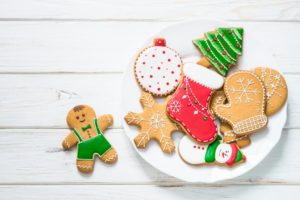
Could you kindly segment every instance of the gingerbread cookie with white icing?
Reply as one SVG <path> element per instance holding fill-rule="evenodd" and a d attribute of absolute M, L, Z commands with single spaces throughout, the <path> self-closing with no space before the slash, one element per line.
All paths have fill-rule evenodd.
<path fill-rule="evenodd" d="M 143 90 L 152 94 L 156 96 L 165 96 L 172 93 L 177 87 L 179 83 L 181 77 L 181 73 L 182 61 L 179 54 L 174 50 L 166 46 L 166 40 L 162 38 L 156 38 L 153 45 L 145 48 L 138 55 L 134 64 L 134 69 L 135 77 L 138 83 Z"/>
<path fill-rule="evenodd" d="M 102 115 L 97 118 L 95 111 L 90 106 L 84 105 L 80 105 L 73 107 L 69 112 L 67 116 L 67 122 L 72 131 L 63 141 L 62 145 L 65 150 L 69 150 L 70 149 L 77 144 L 77 160 L 76 164 L 79 171 L 85 173 L 89 173 L 93 171 L 94 165 L 94 157 L 97 156 L 101 159 L 100 160 L 108 164 L 111 164 L 117 161 L 117 152 L 103 134 L 103 133 L 113 122 L 113 118 L 111 114 Z"/>
<path fill-rule="evenodd" d="M 276 70 L 271 68 L 265 67 L 258 67 L 254 69 L 254 71 L 260 78 L 263 82 L 266 89 L 266 102 L 267 100 L 266 107 L 266 115 L 269 116 L 275 113 L 280 110 L 280 109 L 285 103 L 288 95 L 288 91 L 286 82 L 283 76 Z"/>
<path fill-rule="evenodd" d="M 141 129 L 139 134 L 135 137 L 134 141 L 137 148 L 143 149 L 147 147 L 148 143 L 152 140 L 156 140 L 159 144 L 163 152 L 170 154 L 174 152 L 175 148 L 174 142 L 171 137 L 171 133 L 178 130 L 177 125 L 170 120 L 167 115 L 166 110 L 166 103 L 169 99 L 168 97 L 164 104 L 160 104 L 156 103 L 152 95 L 146 92 L 142 92 L 141 99 L 140 97 L 140 102 L 143 106 L 144 110 L 140 113 L 129 112 L 124 118 L 127 124 L 132 125 L 139 126 Z"/>

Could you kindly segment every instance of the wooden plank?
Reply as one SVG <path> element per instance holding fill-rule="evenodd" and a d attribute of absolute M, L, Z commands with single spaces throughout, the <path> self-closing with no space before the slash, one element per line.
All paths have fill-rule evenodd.
<path fill-rule="evenodd" d="M 78 104 L 88 104 L 92 106 L 98 114 L 109 113 L 113 114 L 115 119 L 113 128 L 121 128 L 121 121 L 123 117 L 121 113 L 121 107 L 122 75 L 118 74 L 56 74 L 26 75 L 22 74 L 18 75 L 0 75 L 0 91 L 1 95 L 0 104 L 0 128 L 67 128 L 65 120 L 66 115 L 69 109 Z M 289 107 L 287 127 L 291 128 L 300 127 L 300 104 L 297 96 L 300 86 L 300 75 L 286 75 L 289 88 Z M 138 98 L 136 102 L 138 105 Z"/>
<path fill-rule="evenodd" d="M 141 1 L 121 0 L 89 1 L 79 0 L 70 2 L 66 0 L 54 1 L 45 1 L 26 0 L 21 3 L 17 0 L 2 0 L 0 10 L 0 18 L 9 19 L 39 19 L 44 20 L 65 19 L 102 20 L 182 20 L 180 19 L 203 17 L 210 19 L 245 20 L 292 20 L 296 21 L 300 19 L 299 10 L 300 5 L 298 1 L 273 0 L 257 1 L 244 1 L 234 0 L 229 2 L 225 0 L 214 1 L 206 0 L 199 1 L 195 0 L 184 1 L 168 0 Z"/>
<path fill-rule="evenodd" d="M 76 150 L 68 151 L 63 151 L 61 147 L 61 142 L 68 133 L 68 129 L 59 129 L 55 130 L 43 129 L 26 130 L 16 129 L 2 129 L 0 132 L 0 160 L 1 158 L 0 184 L 64 184 L 98 184 L 102 185 L 109 184 L 153 184 L 165 186 L 170 186 L 185 185 L 185 183 L 162 173 L 152 167 L 141 158 L 138 155 L 122 129 L 107 130 L 106 136 L 117 150 L 119 155 L 119 159 L 116 165 L 110 166 L 105 165 L 98 160 L 96 161 L 94 174 L 88 175 L 83 175 L 78 172 L 75 165 L 76 154 Z M 300 161 L 298 158 L 298 144 L 300 140 L 299 129 L 292 130 L 290 129 L 284 131 L 280 142 L 265 160 L 250 172 L 238 178 L 224 182 L 218 183 L 218 185 L 247 184 L 282 184 L 286 185 L 295 184 L 300 184 L 300 174 L 298 173 L 300 168 Z M 149 151 L 153 148 L 158 148 L 157 144 L 151 142 Z"/>
<path fill-rule="evenodd" d="M 226 198 L 230 200 L 234 199 L 249 200 L 255 199 L 258 197 L 267 197 L 273 200 L 285 199 L 291 195 L 296 196 L 300 195 L 300 186 L 275 186 L 255 185 L 219 187 L 204 187 L 196 186 L 174 187 L 160 187 L 145 185 L 136 185 L 132 186 L 128 185 L 109 185 L 103 186 L 91 185 L 45 186 L 5 186 L 0 186 L 1 198 L 5 200 L 26 199 L 34 200 L 47 199 L 82 200 L 81 199 L 89 200 L 100 199 L 106 200 L 109 199 L 128 200 L 126 199 L 137 200 L 150 200 L 157 199 L 159 194 L 159 199 L 167 199 L 180 200 L 200 198 L 213 200 Z"/>
<path fill-rule="evenodd" d="M 68 72 L 72 73 L 93 72 L 121 72 L 127 69 L 127 65 L 143 45 L 147 38 L 148 38 L 164 27 L 174 23 L 175 22 L 85 22 L 59 22 L 55 21 L 45 22 L 14 22 L 0 21 L 0 73 L 64 73 Z M 266 44 L 272 51 L 273 56 L 278 68 L 285 72 L 294 73 L 300 73 L 300 57 L 295 55 L 300 55 L 300 48 L 297 42 L 299 39 L 300 23 L 292 23 L 288 22 L 276 23 L 267 22 L 263 23 L 255 22 L 232 22 L 233 25 L 247 28 L 255 38 L 264 38 Z"/>

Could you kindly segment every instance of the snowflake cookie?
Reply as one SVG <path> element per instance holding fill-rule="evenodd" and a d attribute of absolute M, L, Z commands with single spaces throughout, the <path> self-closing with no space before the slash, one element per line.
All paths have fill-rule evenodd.
<path fill-rule="evenodd" d="M 174 131 L 178 130 L 176 124 L 171 121 L 168 117 L 166 113 L 166 102 L 168 101 L 168 97 L 164 104 L 157 104 L 151 94 L 144 92 L 143 91 L 141 96 L 140 101 L 144 109 L 143 112 L 139 113 L 129 112 L 125 117 L 125 121 L 130 125 L 136 125 L 141 128 L 140 133 L 135 137 L 134 141 L 138 149 L 139 148 L 146 148 L 147 144 L 149 143 L 151 139 L 155 139 L 159 143 L 162 150 L 166 153 L 173 153 L 175 149 L 175 146 L 172 139 L 170 135 Z"/>
<path fill-rule="evenodd" d="M 224 91 L 227 97 L 228 103 L 215 106 L 214 112 L 217 116 L 226 122 L 230 124 L 233 129 L 233 132 L 238 135 L 245 135 L 256 131 L 266 126 L 268 120 L 265 114 L 266 94 L 265 88 L 263 83 L 260 79 L 255 73 L 248 71 L 238 71 L 229 76 L 225 81 L 224 87 Z"/>
<path fill-rule="evenodd" d="M 171 93 L 175 90 L 178 85 L 180 80 L 181 74 L 182 61 L 178 53 L 172 49 L 166 46 L 166 40 L 159 38 L 154 40 L 154 45 L 146 48 L 140 52 L 136 59 L 134 66 L 134 71 L 136 79 L 138 83 L 144 91 L 148 92 L 156 96 L 163 96 L 167 95 Z"/>

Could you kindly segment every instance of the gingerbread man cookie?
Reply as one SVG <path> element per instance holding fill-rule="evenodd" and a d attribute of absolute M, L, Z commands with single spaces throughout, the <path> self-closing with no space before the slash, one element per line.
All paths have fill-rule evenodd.
<path fill-rule="evenodd" d="M 213 143 L 204 145 L 205 144 L 200 144 L 196 142 L 189 137 L 185 135 L 181 140 L 178 147 L 180 156 L 186 163 L 194 165 L 200 165 L 215 164 L 225 166 L 232 166 L 238 163 L 244 162 L 247 159 L 239 149 L 237 145 L 233 143 L 232 144 L 222 143 L 221 142 L 222 139 L 219 135 Z"/>
<path fill-rule="evenodd" d="M 134 71 L 136 79 L 138 83 L 144 91 L 148 92 L 156 96 L 163 96 L 167 95 L 171 93 L 175 90 L 178 85 L 180 80 L 181 74 L 182 61 L 179 54 L 171 48 L 167 47 L 165 39 L 159 38 L 154 39 L 154 45 L 146 48 L 140 52 L 136 59 L 134 66 Z"/>
<path fill-rule="evenodd" d="M 157 104 L 153 98 L 151 94 L 144 92 L 143 91 L 141 96 L 140 101 L 144 109 L 143 112 L 139 113 L 129 112 L 125 117 L 125 121 L 130 125 L 136 125 L 141 128 L 140 133 L 135 137 L 134 141 L 137 148 L 145 148 L 150 141 L 152 139 L 156 140 L 160 145 L 162 151 L 169 154 L 174 152 L 175 148 L 174 142 L 171 137 L 171 132 L 178 130 L 176 124 L 171 121 L 168 117 L 166 113 L 166 105 L 167 99 L 164 104 Z"/>
<path fill-rule="evenodd" d="M 67 150 L 71 148 L 77 143 L 77 162 L 76 162 L 78 170 L 84 173 L 88 173 L 92 171 L 94 166 L 94 158 L 96 154 L 103 162 L 110 164 L 116 162 L 117 158 L 117 152 L 103 135 L 103 131 L 107 129 L 113 122 L 113 118 L 110 114 L 100 116 L 99 118 L 96 117 L 96 113 L 90 106 L 84 105 L 79 105 L 70 110 L 67 117 L 67 122 L 69 127 L 74 130 L 64 139 L 62 144 L 63 148 Z"/>
<path fill-rule="evenodd" d="M 266 115 L 269 116 L 279 111 L 286 101 L 288 95 L 288 91 L 286 82 L 283 76 L 277 71 L 275 69 L 263 67 L 258 67 L 254 69 L 254 71 L 260 78 L 263 82 L 265 86 L 266 90 L 266 99 L 267 103 L 266 108 Z"/>
<path fill-rule="evenodd" d="M 266 126 L 268 120 L 265 114 L 265 89 L 263 83 L 255 73 L 248 71 L 238 71 L 229 76 L 226 80 L 224 86 L 224 91 L 228 100 L 228 104 L 220 105 L 216 106 L 215 110 L 215 114 L 220 118 L 231 125 L 235 134 L 239 135 L 243 135 L 251 133 L 256 131 Z"/>

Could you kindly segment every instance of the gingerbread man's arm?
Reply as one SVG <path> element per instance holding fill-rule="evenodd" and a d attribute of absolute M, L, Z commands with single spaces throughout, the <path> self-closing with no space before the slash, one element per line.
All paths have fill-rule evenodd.
<path fill-rule="evenodd" d="M 100 129 L 102 133 L 110 126 L 113 124 L 113 116 L 109 114 L 104 114 L 106 115 L 101 115 L 98 119 L 98 124 L 99 122 Z"/>
<path fill-rule="evenodd" d="M 76 145 L 78 141 L 76 136 L 71 132 L 72 133 L 69 133 L 67 137 L 63 140 L 62 145 L 65 150 L 67 150 L 71 148 L 75 145 Z"/>

